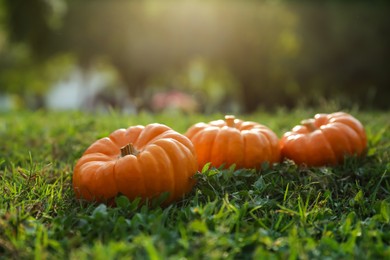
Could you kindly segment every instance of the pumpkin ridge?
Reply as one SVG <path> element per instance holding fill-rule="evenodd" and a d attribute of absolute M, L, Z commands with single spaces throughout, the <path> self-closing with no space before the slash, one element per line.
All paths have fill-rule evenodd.
<path fill-rule="evenodd" d="M 170 173 L 174 171 L 173 170 L 171 163 L 171 159 L 165 148 L 162 146 L 157 142 L 157 143 L 150 144 L 148 147 L 148 151 L 153 156 L 151 156 L 155 162 L 155 166 L 157 170 L 158 176 L 157 174 L 153 180 L 159 184 L 155 186 L 158 194 L 155 195 L 159 195 L 163 192 L 167 192 L 164 188 L 168 187 L 168 190 L 172 190 L 171 182 L 171 178 L 175 177 L 173 172 L 173 175 Z M 153 149 L 153 154 L 152 152 Z"/>
<path fill-rule="evenodd" d="M 218 120 L 214 120 L 208 123 L 205 128 L 209 127 L 207 126 L 212 126 L 216 127 L 221 128 L 224 126 L 226 126 L 226 124 L 225 120 L 220 119 Z"/>
<path fill-rule="evenodd" d="M 210 158 L 212 153 L 212 149 L 210 148 L 214 147 L 214 144 L 217 136 L 219 132 L 220 128 L 214 126 L 215 128 L 214 129 L 218 132 L 215 134 L 213 134 L 209 136 L 206 136 L 207 137 L 211 140 L 209 145 L 210 149 L 206 149 L 207 153 L 204 153 L 202 149 L 202 153 L 200 156 L 199 150 L 199 146 L 196 146 L 195 149 L 198 155 L 198 159 L 202 154 L 201 160 L 202 159 Z M 192 140 L 197 140 L 196 137 L 200 139 L 203 138 L 204 140 L 206 133 L 208 133 L 204 131 L 204 128 L 203 130 L 198 132 L 197 134 L 193 136 Z M 212 161 L 206 161 L 201 164 L 205 164 L 210 162 Z M 199 167 L 202 167 L 200 164 Z"/>
<path fill-rule="evenodd" d="M 366 135 L 364 129 L 361 129 L 361 131 L 359 131 L 354 127 L 342 121 L 334 121 L 340 123 L 346 126 L 356 133 L 357 136 L 360 137 L 358 140 L 360 144 L 360 149 L 362 153 L 366 147 Z"/>
<path fill-rule="evenodd" d="M 146 192 L 145 186 L 144 182 L 145 182 L 140 165 L 139 159 L 135 156 L 128 156 L 124 157 L 121 157 L 117 162 L 119 165 L 119 161 L 123 165 L 124 169 L 122 168 L 118 169 L 121 174 L 121 178 L 117 177 L 117 183 L 123 190 L 121 189 L 118 191 L 127 196 L 131 199 L 135 199 L 137 197 L 142 197 Z M 130 188 L 133 181 L 137 183 L 135 187 L 138 189 L 138 192 L 133 190 L 129 190 L 129 186 L 128 184 L 130 181 Z M 125 183 L 123 179 L 127 179 Z"/>
<path fill-rule="evenodd" d="M 307 160 L 307 156 L 305 152 L 301 152 L 303 151 L 296 148 L 298 146 L 303 146 L 304 151 L 305 150 L 307 150 L 307 140 L 306 136 L 302 134 L 298 134 L 298 136 L 296 138 L 295 142 L 292 144 L 295 146 L 293 150 L 296 152 L 297 150 L 300 152 L 296 153 L 301 157 L 301 161 L 304 162 L 308 161 Z M 299 140 L 303 143 L 299 144 L 296 140 Z"/>
<path fill-rule="evenodd" d="M 226 149 L 222 151 L 220 149 L 219 142 L 216 143 L 215 140 L 219 140 L 222 132 L 222 128 L 219 128 L 217 132 L 214 136 L 210 151 L 209 150 L 210 156 L 208 156 L 208 158 L 212 158 L 214 159 L 210 162 L 214 165 L 213 166 L 218 168 L 219 167 L 223 164 L 226 159 L 224 156 L 224 152 Z"/>
<path fill-rule="evenodd" d="M 366 146 L 366 134 L 363 126 L 359 120 L 350 115 L 338 115 L 340 116 L 336 116 L 332 117 L 332 122 L 335 122 L 342 123 L 349 126 L 350 127 L 356 132 L 361 139 L 361 141 L 364 147 Z"/>
<path fill-rule="evenodd" d="M 317 130 L 318 128 L 316 124 L 319 121 L 312 118 L 309 119 L 306 119 L 301 121 L 301 125 L 302 125 L 306 128 L 309 133 L 311 133 Z"/>
<path fill-rule="evenodd" d="M 114 144 L 118 147 L 122 147 L 124 144 L 122 140 L 123 140 L 125 135 L 126 135 L 126 129 L 122 128 L 120 128 L 111 133 L 108 137 L 113 143 Z"/>
<path fill-rule="evenodd" d="M 336 160 L 334 152 L 329 142 L 326 138 L 322 131 L 321 130 L 319 131 L 314 132 L 307 136 L 309 139 L 309 143 L 312 143 L 315 136 L 317 135 L 320 139 L 320 141 L 318 141 L 312 146 L 308 146 L 308 151 L 310 151 L 311 156 L 314 156 L 311 158 L 316 158 L 316 160 L 311 160 L 310 164 L 315 165 L 320 165 L 324 162 L 321 155 L 319 160 L 315 157 L 319 155 L 318 153 L 323 154 L 324 152 L 328 152 L 331 158 L 331 160 L 335 161 Z M 327 149 L 326 150 L 326 151 L 323 150 Z M 321 146 L 323 147 L 318 147 Z M 320 149 L 319 151 L 317 150 Z"/>
<path fill-rule="evenodd" d="M 330 142 L 328 139 L 327 134 L 327 130 L 326 132 L 327 128 L 325 127 L 321 127 L 320 130 L 321 130 L 323 135 L 324 135 L 324 139 L 327 144 L 331 147 L 332 154 L 334 159 L 333 164 L 335 164 L 339 162 L 339 159 L 334 149 L 334 147 Z M 329 127 L 329 123 L 328 125 L 325 125 Z"/>
<path fill-rule="evenodd" d="M 168 170 L 168 176 L 170 187 L 170 192 L 169 196 L 170 200 L 171 198 L 176 196 L 176 187 L 177 183 L 175 182 L 176 178 L 176 168 L 175 164 L 178 162 L 174 163 L 174 158 L 171 157 L 177 153 L 176 148 L 177 150 L 177 146 L 173 147 L 173 144 L 175 144 L 176 140 L 172 138 L 164 138 L 156 141 L 160 144 L 158 144 L 162 149 L 165 155 L 165 158 L 171 163 L 167 164 L 169 165 Z M 175 149 L 175 152 L 170 151 Z"/>
<path fill-rule="evenodd" d="M 144 175 L 139 161 L 137 157 L 137 161 L 138 171 L 140 177 L 141 183 L 140 185 L 143 189 L 140 194 L 142 198 L 143 197 L 148 193 L 146 186 L 147 186 L 146 183 L 145 175 Z"/>
<path fill-rule="evenodd" d="M 140 136 L 143 131 L 146 128 L 140 125 L 135 125 L 137 126 L 132 126 L 127 128 L 124 136 L 125 142 L 122 146 L 126 144 L 131 143 L 140 150 L 142 148 L 137 145 Z M 121 147 L 120 145 L 119 147 Z"/>
<path fill-rule="evenodd" d="M 268 150 L 269 154 L 271 154 L 269 161 L 270 163 L 279 161 L 280 158 L 279 143 L 278 137 L 272 132 L 270 132 L 270 129 L 264 126 L 261 127 L 257 128 L 260 135 L 264 136 L 268 142 L 267 147 L 269 148 Z M 276 153 L 275 151 L 276 149 Z"/>
<path fill-rule="evenodd" d="M 337 125 L 340 129 L 344 130 L 340 132 L 344 137 L 344 139 L 346 139 L 348 144 L 348 148 L 346 154 L 350 154 L 349 155 L 353 154 L 355 149 L 354 150 L 353 143 L 351 143 L 351 135 L 349 131 L 352 131 L 357 134 L 355 131 L 346 124 L 344 124 L 341 122 L 334 122 L 334 125 Z"/>
<path fill-rule="evenodd" d="M 251 121 L 247 121 L 245 122 L 241 120 L 240 121 L 237 125 L 238 125 L 237 127 L 239 131 L 252 130 L 259 129 L 260 124 Z"/>
<path fill-rule="evenodd" d="M 268 150 L 266 146 L 270 144 L 267 138 L 262 135 L 259 131 L 244 130 L 243 132 L 242 130 L 242 136 L 244 140 L 244 154 L 248 154 L 251 156 L 244 156 L 243 161 L 244 168 L 245 167 L 249 167 L 254 164 L 253 163 L 254 160 L 257 160 L 257 158 L 261 158 L 263 159 L 261 163 L 266 162 L 264 161 L 269 161 L 270 158 L 268 158 L 267 153 L 269 153 L 269 148 Z M 264 140 L 269 143 L 267 145 L 264 145 Z M 259 141 L 259 146 L 254 146 L 255 143 L 256 145 Z M 256 167 L 257 169 L 257 164 Z"/>
<path fill-rule="evenodd" d="M 241 133 L 242 125 L 243 121 L 239 119 L 236 118 L 235 123 L 235 128 L 239 130 Z"/>
<path fill-rule="evenodd" d="M 198 123 L 189 128 L 186 132 L 185 135 L 187 138 L 191 139 L 197 134 L 201 131 L 202 131 L 207 127 L 209 126 L 203 122 L 199 123 Z"/>
<path fill-rule="evenodd" d="M 115 161 L 90 161 L 81 165 L 78 169 L 79 173 L 81 179 L 79 185 L 76 185 L 79 189 L 81 197 L 98 201 L 102 202 L 109 199 L 116 194 L 114 194 L 111 196 L 104 196 L 108 194 L 101 192 L 102 181 L 108 176 L 104 176 L 104 172 L 111 164 L 115 164 Z M 114 181 L 116 180 L 111 180 L 111 185 Z M 106 184 L 106 182 L 103 183 Z"/>
<path fill-rule="evenodd" d="M 350 151 L 351 151 L 351 155 L 354 154 L 360 154 L 365 148 L 366 144 L 361 140 L 361 136 L 360 133 L 357 132 L 355 128 L 354 128 L 349 125 L 342 122 L 337 122 L 344 126 L 347 130 L 348 129 L 354 133 L 358 138 L 356 138 L 357 140 L 353 140 L 351 139 L 355 139 L 355 137 L 351 136 L 350 134 L 344 133 L 347 137 L 349 144 L 351 148 Z M 359 143 L 359 147 L 358 148 L 354 148 L 353 145 L 354 141 Z"/>
<path fill-rule="evenodd" d="M 266 145 L 262 144 L 263 148 L 263 153 L 265 149 L 265 154 L 267 155 L 266 160 L 263 160 L 271 163 L 273 162 L 274 153 L 273 150 L 271 146 L 272 145 L 272 141 L 270 140 L 268 135 L 263 132 L 259 130 L 260 131 L 256 131 L 258 136 L 261 136 L 262 139 L 266 140 L 267 144 Z M 264 156 L 263 154 L 262 156 Z"/>
<path fill-rule="evenodd" d="M 162 134 L 167 131 L 172 129 L 165 125 L 156 123 L 154 123 L 146 126 L 140 134 L 137 141 L 137 145 L 140 150 L 147 145 L 153 140 L 154 140 Z"/>
<path fill-rule="evenodd" d="M 171 193 L 169 195 L 169 200 L 174 197 L 177 197 L 178 194 L 180 194 L 177 185 L 176 180 L 177 182 L 177 174 L 174 173 L 176 173 L 180 174 L 177 168 L 176 168 L 178 164 L 177 161 L 182 161 L 177 156 L 177 152 L 173 153 L 172 152 L 167 150 L 167 148 L 170 149 L 176 150 L 179 148 L 180 150 L 182 146 L 178 144 L 181 144 L 176 139 L 170 138 L 164 138 L 166 139 L 161 139 L 157 141 L 162 142 L 167 146 L 163 148 L 163 150 L 166 156 L 171 163 L 167 164 L 169 165 L 169 179 L 171 186 L 170 191 L 171 189 Z M 161 144 L 160 147 L 162 147 Z M 171 147 L 174 146 L 173 148 Z M 174 157 L 171 156 L 176 156 Z"/>
<path fill-rule="evenodd" d="M 118 195 L 120 191 L 119 192 L 119 188 L 117 182 L 118 182 L 117 177 L 117 167 L 118 159 L 117 159 L 114 164 L 113 169 L 113 177 L 116 191 L 117 195 Z"/>
<path fill-rule="evenodd" d="M 177 135 L 175 131 L 174 130 L 170 130 L 163 133 L 158 137 L 161 139 L 166 139 L 164 138 L 173 139 L 177 141 L 191 150 L 192 153 L 193 151 L 193 145 L 190 139 L 187 137 L 183 135 Z M 152 143 L 153 139 L 150 143 Z"/>
<path fill-rule="evenodd" d="M 235 163 L 237 168 L 241 168 L 244 163 L 245 159 L 244 153 L 245 149 L 245 145 L 243 136 L 241 132 L 238 128 L 235 128 L 231 129 L 225 129 L 228 136 L 226 149 L 224 150 L 225 158 L 225 162 L 226 164 L 230 164 Z M 235 135 L 234 137 L 232 132 L 236 132 L 236 137 Z M 232 157 L 232 153 L 234 156 L 234 153 L 236 153 L 234 157 Z"/>
<path fill-rule="evenodd" d="M 174 133 L 174 131 L 173 130 L 169 130 L 169 129 L 165 131 L 160 133 L 154 137 L 155 138 L 149 140 L 148 144 L 150 143 L 154 143 L 152 142 L 155 141 L 155 140 L 165 138 L 165 135 L 168 133 Z"/>
<path fill-rule="evenodd" d="M 139 158 L 139 162 L 143 169 L 148 168 L 150 170 L 144 171 L 143 175 L 144 179 L 154 180 L 149 182 L 145 181 L 145 188 L 150 195 L 146 197 L 150 198 L 148 199 L 153 199 L 161 193 L 161 182 L 160 178 L 162 168 L 159 164 L 157 158 L 161 152 L 162 148 L 154 144 L 150 144 L 143 152 Z"/>
<path fill-rule="evenodd" d="M 95 182 L 86 181 L 86 179 L 92 179 L 90 178 L 98 179 L 96 172 L 103 166 L 111 162 L 112 158 L 106 154 L 100 153 L 89 153 L 79 159 L 75 167 L 72 181 L 75 188 L 76 186 L 75 193 L 78 198 L 84 197 L 88 200 L 89 197 L 91 199 L 95 197 L 93 190 L 97 190 L 94 187 Z M 88 169 L 93 168 L 95 163 L 99 163 L 98 167 L 90 173 Z M 100 157 L 96 158 L 97 154 Z"/>
<path fill-rule="evenodd" d="M 290 132 L 286 132 L 282 137 L 279 143 L 279 145 L 281 153 L 281 157 L 284 158 L 291 158 L 290 154 L 292 149 L 294 148 L 293 142 L 294 134 L 293 132 L 289 131 Z"/>
<path fill-rule="evenodd" d="M 217 133 L 216 134 L 212 136 L 211 141 L 211 143 L 210 148 L 215 146 L 215 143 L 220 132 L 220 129 L 217 129 Z M 207 156 L 208 155 L 206 158 L 210 158 L 210 157 L 212 154 L 212 149 L 209 149 L 207 150 L 208 152 Z"/>
<path fill-rule="evenodd" d="M 106 137 L 105 137 L 98 140 L 92 144 L 87 148 L 83 154 L 83 156 L 86 155 L 90 154 L 99 153 L 106 155 L 110 157 L 118 155 L 114 152 L 117 147 L 113 141 L 110 138 Z"/>
<path fill-rule="evenodd" d="M 116 186 L 116 182 L 112 175 L 106 173 L 114 172 L 113 168 L 114 169 L 116 161 L 109 161 L 109 162 L 102 164 L 99 169 L 101 171 L 100 174 L 99 178 L 100 176 L 101 182 L 100 180 L 101 186 L 97 189 L 102 191 L 101 194 L 102 198 L 106 201 L 113 198 L 118 195 L 118 190 Z M 96 176 L 98 177 L 98 173 Z"/>
<path fill-rule="evenodd" d="M 181 177 L 181 180 L 179 180 L 179 183 L 183 183 L 187 184 L 182 186 L 181 185 L 177 185 L 177 178 L 174 179 L 175 185 L 175 189 L 174 189 L 177 193 L 178 194 L 184 194 L 189 191 L 188 190 L 189 186 L 193 186 L 188 184 L 192 182 L 190 178 L 191 172 L 187 170 L 177 169 L 175 170 L 180 170 L 178 175 L 176 175 Z M 192 153 L 190 149 L 175 139 L 172 140 L 175 145 L 181 152 L 183 159 L 177 159 L 180 161 L 184 160 L 187 161 L 194 161 L 189 157 L 191 156 L 192 158 Z M 198 167 L 195 163 L 193 171 L 196 172 Z M 180 174 L 181 171 L 184 174 Z"/>

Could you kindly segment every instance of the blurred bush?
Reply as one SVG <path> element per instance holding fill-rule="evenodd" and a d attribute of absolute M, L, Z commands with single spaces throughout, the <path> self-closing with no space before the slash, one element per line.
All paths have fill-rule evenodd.
<path fill-rule="evenodd" d="M 314 1 L 224 1 L 220 0 L 202 1 L 189 1 L 61 0 L 0 0 L 0 93 L 14 93 L 26 98 L 33 96 L 41 97 L 61 75 L 67 74 L 72 63 L 87 69 L 93 67 L 96 60 L 108 62 L 118 73 L 118 86 L 124 86 L 138 109 L 150 107 L 151 97 L 158 92 L 174 89 L 193 94 L 202 106 L 202 111 L 207 112 L 218 110 L 250 112 L 260 108 L 270 109 L 282 106 L 289 108 L 300 105 L 317 105 L 328 100 L 336 100 L 344 106 L 357 105 L 362 108 L 390 109 L 387 98 L 390 94 L 388 71 L 390 60 L 389 54 L 390 36 L 388 25 L 390 6 L 386 1 Z"/>

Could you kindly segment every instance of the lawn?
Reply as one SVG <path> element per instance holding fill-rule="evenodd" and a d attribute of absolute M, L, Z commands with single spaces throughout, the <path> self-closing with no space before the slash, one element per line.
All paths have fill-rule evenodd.
<path fill-rule="evenodd" d="M 164 208 L 140 206 L 137 201 L 130 201 L 123 197 L 116 197 L 117 207 L 110 207 L 103 204 L 90 204 L 76 200 L 71 184 L 73 168 L 77 160 L 88 146 L 97 139 L 106 136 L 116 129 L 138 124 L 143 125 L 154 122 L 163 123 L 182 133 L 191 125 L 197 122 L 218 119 L 223 115 L 184 115 L 154 114 L 124 115 L 114 112 L 103 114 L 90 114 L 75 112 L 16 112 L 0 114 L 0 258 L 13 259 L 184 259 L 287 259 L 368 259 L 390 258 L 390 112 L 366 112 L 355 109 L 349 112 L 365 125 L 370 145 L 365 158 L 347 158 L 342 165 L 331 167 L 300 167 L 288 161 L 260 170 L 228 170 L 206 169 L 197 175 L 197 186 L 184 199 Z M 273 113 L 260 112 L 236 117 L 256 121 L 271 127 L 279 137 L 302 119 L 313 116 L 316 111 L 310 109 L 289 111 L 281 109 Z"/>

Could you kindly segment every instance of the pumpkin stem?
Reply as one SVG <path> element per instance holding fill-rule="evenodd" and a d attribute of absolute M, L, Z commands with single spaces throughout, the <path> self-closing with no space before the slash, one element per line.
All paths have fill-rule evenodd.
<path fill-rule="evenodd" d="M 140 153 L 138 152 L 140 151 L 136 150 L 136 149 L 132 143 L 130 143 L 126 145 L 121 148 L 121 157 L 123 157 L 127 155 L 135 155 L 135 156 Z"/>
<path fill-rule="evenodd" d="M 315 125 L 315 119 L 306 119 L 301 121 L 301 125 L 305 126 L 309 131 L 314 131 L 318 128 Z"/>
<path fill-rule="evenodd" d="M 235 127 L 235 121 L 234 123 L 235 119 L 235 116 L 233 115 L 226 115 L 225 118 L 226 125 L 229 127 Z"/>

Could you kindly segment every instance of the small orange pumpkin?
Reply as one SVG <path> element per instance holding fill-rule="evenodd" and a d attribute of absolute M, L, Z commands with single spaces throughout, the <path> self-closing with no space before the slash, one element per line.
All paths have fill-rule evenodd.
<path fill-rule="evenodd" d="M 330 114 L 316 114 L 313 119 L 302 120 L 301 125 L 295 126 L 292 130 L 284 134 L 280 141 L 282 157 L 288 158 L 299 164 L 305 164 L 309 166 L 313 166 L 334 165 L 343 161 L 345 155 L 361 155 L 365 150 L 367 146 L 367 140 L 364 128 L 358 120 L 349 114 L 342 112 L 338 112 Z"/>
<path fill-rule="evenodd" d="M 75 166 L 73 177 L 73 186 L 77 198 L 82 198 L 89 201 L 109 201 L 119 194 L 123 194 L 132 200 L 138 197 L 152 199 L 166 192 L 171 193 L 165 204 L 178 199 L 191 190 L 194 184 L 192 177 L 197 171 L 197 161 L 193 145 L 188 138 L 164 125 L 155 123 L 144 126 L 133 126 L 126 129 L 118 129 L 106 137 L 96 141 L 86 150 Z"/>
<path fill-rule="evenodd" d="M 244 121 L 237 119 L 233 116 L 225 116 L 225 120 L 218 120 L 207 123 L 198 123 L 189 128 L 185 135 L 193 142 L 198 159 L 199 170 L 207 163 L 211 161 L 211 165 L 219 169 L 223 164 L 226 169 L 235 163 L 236 169 L 241 168 L 260 168 L 263 162 L 267 162 L 271 163 L 280 161 L 280 155 L 279 140 L 275 133 L 267 127 L 256 122 Z"/>

